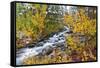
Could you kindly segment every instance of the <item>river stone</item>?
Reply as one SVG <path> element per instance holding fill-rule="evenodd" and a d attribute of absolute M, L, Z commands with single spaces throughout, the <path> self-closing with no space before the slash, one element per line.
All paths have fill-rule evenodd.
<path fill-rule="evenodd" d="M 49 46 L 45 47 L 42 51 L 43 55 L 48 55 L 52 53 L 53 51 L 53 47 L 52 46 Z"/>
<path fill-rule="evenodd" d="M 36 44 L 36 47 L 41 46 L 43 46 L 44 42 L 40 42 Z"/>

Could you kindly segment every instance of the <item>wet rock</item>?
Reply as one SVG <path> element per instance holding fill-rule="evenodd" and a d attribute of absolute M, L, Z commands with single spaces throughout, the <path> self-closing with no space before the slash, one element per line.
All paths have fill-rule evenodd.
<path fill-rule="evenodd" d="M 32 48 L 35 47 L 35 44 L 30 44 L 26 45 L 28 48 Z"/>
<path fill-rule="evenodd" d="M 41 46 L 43 46 L 44 42 L 40 42 L 36 44 L 36 47 Z"/>
<path fill-rule="evenodd" d="M 72 31 L 70 31 L 65 33 L 70 34 L 74 32 Z"/>
<path fill-rule="evenodd" d="M 62 51 L 65 51 L 66 49 L 65 45 L 64 47 L 63 45 L 61 48 Z"/>
<path fill-rule="evenodd" d="M 48 55 L 52 53 L 53 51 L 53 47 L 52 46 L 49 46 L 45 47 L 42 51 L 43 55 Z"/>
<path fill-rule="evenodd" d="M 64 35 L 62 34 L 58 37 L 64 37 Z"/>

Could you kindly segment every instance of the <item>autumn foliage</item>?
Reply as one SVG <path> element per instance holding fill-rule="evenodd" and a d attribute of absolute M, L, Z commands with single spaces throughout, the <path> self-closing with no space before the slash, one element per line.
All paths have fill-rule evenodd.
<path fill-rule="evenodd" d="M 82 9 L 81 9 L 75 14 L 77 17 L 77 19 L 76 19 L 71 15 L 65 15 L 64 17 L 65 21 L 65 25 L 66 23 L 71 30 L 72 28 L 73 34 L 71 34 L 68 38 L 67 36 L 67 41 L 66 39 L 68 45 L 68 49 L 71 50 L 70 57 L 72 60 L 73 61 L 78 61 L 76 60 L 81 61 L 89 61 L 96 60 L 96 53 L 93 52 L 96 52 L 96 37 L 95 39 L 96 33 L 96 18 L 92 19 L 91 19 L 86 15 L 84 10 Z M 84 38 L 83 39 L 83 40 L 80 39 Z"/>
<path fill-rule="evenodd" d="M 28 46 L 30 46 L 26 44 L 29 44 L 38 43 L 40 40 L 49 38 L 52 34 L 60 31 L 64 29 L 64 26 L 66 26 L 70 29 L 71 33 L 70 31 L 67 37 L 65 34 L 65 51 L 60 50 L 60 47 L 53 49 L 52 55 L 51 53 L 50 55 L 34 56 L 28 57 L 23 60 L 23 65 L 41 64 L 58 63 L 72 62 L 89 61 L 95 61 L 97 60 L 96 55 L 96 51 L 97 49 L 96 44 L 97 46 L 96 39 L 97 41 L 96 34 L 97 34 L 96 27 L 97 27 L 96 22 L 96 7 L 95 10 L 93 6 L 93 9 L 92 9 L 88 7 L 88 9 L 92 10 L 92 12 L 86 11 L 86 8 L 82 7 L 77 7 L 75 12 L 74 13 L 70 13 L 66 12 L 64 14 L 60 14 L 59 11 L 62 12 L 63 12 L 61 9 L 61 11 L 58 9 L 60 8 L 55 5 L 52 5 L 55 7 L 51 7 L 51 11 L 49 13 L 49 7 L 50 6 L 37 4 L 31 5 L 32 9 L 28 9 L 21 6 L 21 4 L 17 4 L 17 8 L 16 13 L 19 15 L 16 15 L 16 50 L 18 50 L 24 47 Z M 26 9 L 28 10 L 24 12 L 24 13 L 20 15 L 21 9 L 27 10 Z M 56 9 L 56 13 L 53 14 L 53 13 Z M 91 16 L 90 14 L 91 12 Z"/>

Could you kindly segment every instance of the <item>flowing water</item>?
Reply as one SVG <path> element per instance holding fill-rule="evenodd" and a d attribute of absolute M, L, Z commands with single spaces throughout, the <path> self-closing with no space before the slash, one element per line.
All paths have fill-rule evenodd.
<path fill-rule="evenodd" d="M 50 50 L 50 46 L 52 48 L 59 46 L 56 44 L 60 44 L 58 45 L 63 44 L 65 43 L 65 35 L 69 35 L 68 34 L 67 32 L 71 32 L 70 31 L 69 27 L 68 29 L 67 26 L 64 26 L 65 29 L 61 32 L 57 33 L 59 34 L 54 34 L 53 36 L 46 40 L 39 42 L 41 45 L 42 46 L 36 46 L 31 48 L 25 47 L 27 48 L 23 48 L 19 50 L 18 51 L 16 54 L 16 65 L 22 65 L 22 61 L 26 58 L 31 56 L 35 56 L 39 54 L 46 54 L 45 50 L 46 52 L 46 50 Z M 60 46 L 62 47 L 63 45 Z M 51 48 L 51 50 L 52 50 L 52 49 Z"/>

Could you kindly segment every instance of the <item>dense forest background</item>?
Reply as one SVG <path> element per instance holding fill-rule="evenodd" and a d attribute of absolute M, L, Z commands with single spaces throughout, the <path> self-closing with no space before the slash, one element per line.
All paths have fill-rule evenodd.
<path fill-rule="evenodd" d="M 45 39 L 47 39 L 53 35 L 63 30 L 64 30 L 64 26 L 67 26 L 70 30 L 69 34 L 67 37 L 66 35 L 64 36 L 66 40 L 65 41 L 65 50 L 63 51 L 58 48 L 54 49 L 53 49 L 52 53 L 55 53 L 51 56 L 53 57 L 48 57 L 50 56 L 46 54 L 41 56 L 41 57 L 36 56 L 28 57 L 28 58 L 23 60 L 23 64 L 42 64 L 55 63 L 68 62 L 72 62 L 89 61 L 95 61 L 96 59 L 96 23 L 96 7 L 76 6 L 58 5 L 54 5 L 38 4 L 17 3 L 16 6 L 16 49 L 17 51 L 22 48 L 29 47 L 34 47 L 36 43 L 37 43 Z M 41 63 L 40 61 L 41 59 Z"/>

